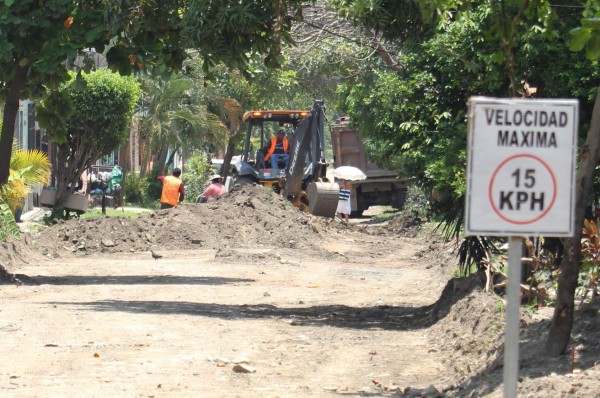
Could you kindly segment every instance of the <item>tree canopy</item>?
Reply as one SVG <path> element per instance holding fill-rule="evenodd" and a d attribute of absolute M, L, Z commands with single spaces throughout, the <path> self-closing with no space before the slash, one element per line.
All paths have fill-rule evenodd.
<path fill-rule="evenodd" d="M 101 70 L 80 74 L 86 84 L 81 88 L 74 74 L 71 80 L 52 91 L 39 108 L 38 119 L 43 127 L 51 123 L 60 123 L 64 128 L 49 128 L 51 139 L 58 143 L 57 182 L 57 203 L 54 209 L 61 209 L 69 183 L 74 189 L 75 183 L 84 171 L 102 157 L 116 149 L 127 139 L 133 113 L 140 94 L 140 87 L 133 77 L 125 77 L 107 70 Z"/>
<path fill-rule="evenodd" d="M 495 22 L 489 3 L 483 2 L 478 6 L 463 11 L 420 38 L 407 39 L 403 44 L 398 58 L 403 70 L 399 73 L 390 70 L 380 63 L 374 63 L 370 71 L 340 87 L 342 102 L 367 144 L 370 154 L 376 160 L 397 169 L 430 191 L 435 190 L 439 198 L 436 203 L 442 215 L 462 213 L 464 188 L 464 167 L 466 160 L 466 102 L 471 95 L 506 97 L 510 92 L 511 80 L 506 71 L 506 58 L 495 37 L 489 33 L 494 30 Z M 600 82 L 600 75 L 597 63 L 586 60 L 584 54 L 569 52 L 569 30 L 578 23 L 579 11 L 561 8 L 557 10 L 539 26 L 536 17 L 521 25 L 517 42 L 512 52 L 514 56 L 513 68 L 520 83 L 519 92 L 522 96 L 532 95 L 524 87 L 535 87 L 537 96 L 553 98 L 580 98 L 582 129 L 589 123 L 596 88 Z"/>
<path fill-rule="evenodd" d="M 449 230 L 456 236 L 460 235 L 464 202 L 466 131 L 466 101 L 471 95 L 558 98 L 578 98 L 580 103 L 580 139 L 588 138 L 582 149 L 577 179 L 577 205 L 575 211 L 575 236 L 565 241 L 565 256 L 562 260 L 554 315 L 547 342 L 548 352 L 555 355 L 563 354 L 568 345 L 574 315 L 574 294 L 577 286 L 581 259 L 581 230 L 593 174 L 600 157 L 600 142 L 597 138 L 600 133 L 600 74 L 598 62 L 600 55 L 600 3 L 592 2 L 554 5 L 545 0 L 530 1 L 504 0 L 490 2 L 439 0 L 424 2 L 420 6 L 422 29 L 415 35 L 396 30 L 395 24 L 416 21 L 419 17 L 393 11 L 377 25 L 372 24 L 378 12 L 394 10 L 391 6 L 380 9 L 385 2 L 379 2 L 373 7 L 367 7 L 364 0 L 332 0 L 354 22 L 379 31 L 386 37 L 401 41 L 400 73 L 391 72 L 375 65 L 371 72 L 342 89 L 343 103 L 367 144 L 370 154 L 381 162 L 402 170 L 417 183 L 431 191 L 435 211 L 452 224 Z M 432 8 L 440 11 L 430 18 Z"/>
<path fill-rule="evenodd" d="M 18 101 L 23 98 L 35 99 L 44 94 L 46 87 L 52 88 L 67 80 L 68 61 L 82 55 L 88 61 L 89 49 L 105 55 L 109 66 L 123 74 L 140 71 L 156 74 L 163 74 L 180 69 L 189 49 L 195 49 L 205 61 L 205 73 L 210 73 L 209 67 L 220 62 L 244 70 L 251 55 L 262 55 L 269 66 L 277 66 L 281 60 L 278 56 L 282 41 L 287 40 L 292 19 L 301 17 L 301 0 L 272 1 L 242 1 L 234 3 L 228 1 L 208 0 L 189 2 L 181 0 L 123 0 L 119 1 L 91 0 L 85 2 L 73 0 L 5 0 L 0 7 L 0 81 L 5 82 L 0 87 L 0 95 L 5 101 L 3 124 L 0 139 L 0 184 L 6 183 Z M 92 68 L 93 63 L 84 61 L 81 65 L 86 69 Z"/>

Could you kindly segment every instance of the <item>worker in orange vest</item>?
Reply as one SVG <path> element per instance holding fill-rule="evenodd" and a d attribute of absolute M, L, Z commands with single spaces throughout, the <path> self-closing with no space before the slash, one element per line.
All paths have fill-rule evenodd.
<path fill-rule="evenodd" d="M 277 136 L 271 138 L 270 146 L 267 153 L 264 159 L 266 163 L 270 158 L 271 167 L 274 169 L 278 169 L 278 163 L 280 159 L 284 159 L 286 166 L 283 168 L 287 168 L 287 164 L 289 157 L 288 153 L 289 149 L 289 143 L 287 138 L 285 138 L 285 131 L 282 129 L 278 131 Z"/>
<path fill-rule="evenodd" d="M 171 176 L 159 176 L 157 179 L 163 183 L 162 193 L 160 201 L 161 203 L 161 209 L 173 208 L 183 201 L 185 197 L 184 185 L 180 178 L 181 173 L 181 169 L 177 168 L 174 168 Z"/>

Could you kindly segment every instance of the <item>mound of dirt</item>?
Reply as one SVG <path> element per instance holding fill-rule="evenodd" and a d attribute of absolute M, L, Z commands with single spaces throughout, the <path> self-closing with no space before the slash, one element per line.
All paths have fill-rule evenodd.
<path fill-rule="evenodd" d="M 420 218 L 414 215 L 410 214 L 402 214 L 390 220 L 387 225 L 385 229 L 391 233 L 403 236 L 415 237 L 420 230 L 421 226 L 423 222 Z"/>
<path fill-rule="evenodd" d="M 503 347 L 504 313 L 500 298 L 494 295 L 483 293 L 480 288 L 478 278 L 471 277 L 467 278 L 455 278 L 449 281 L 431 315 L 439 319 L 429 331 L 430 340 L 436 342 L 438 350 L 445 353 L 443 363 L 455 380 L 462 382 L 472 376 L 474 372 L 480 372 L 497 358 Z"/>
<path fill-rule="evenodd" d="M 288 201 L 265 187 L 249 185 L 225 195 L 213 202 L 198 204 L 186 204 L 172 209 L 160 210 L 136 219 L 121 217 L 100 217 L 67 220 L 45 229 L 40 233 L 25 236 L 20 240 L 11 240 L 1 245 L 0 259 L 11 263 L 28 262 L 40 255 L 51 258 L 72 255 L 80 256 L 101 253 L 135 252 L 148 250 L 225 249 L 251 247 L 280 247 L 319 250 L 322 236 L 326 234 L 328 229 L 337 228 L 329 220 L 301 212 Z"/>
<path fill-rule="evenodd" d="M 308 252 L 317 253 L 323 259 L 335 255 L 323 249 L 324 240 L 343 237 L 350 242 L 359 236 L 346 236 L 366 232 L 362 237 L 371 242 L 372 253 L 362 259 L 377 259 L 382 247 L 391 242 L 401 245 L 419 232 L 421 221 L 409 215 L 402 215 L 384 222 L 345 225 L 301 212 L 282 197 L 261 186 L 245 186 L 210 203 L 183 205 L 173 209 L 163 210 L 135 219 L 120 217 L 102 217 L 64 221 L 34 234 L 24 234 L 20 240 L 13 240 L 0 244 L 0 280 L 11 276 L 3 272 L 2 264 L 6 264 L 11 272 L 22 263 L 33 263 L 39 259 L 69 256 L 88 256 L 100 253 L 121 253 L 157 250 L 213 249 L 219 251 L 217 258 L 265 255 L 251 249 L 245 254 L 230 249 L 247 249 L 281 247 L 298 250 L 298 256 Z M 454 278 L 449 281 L 436 303 L 412 314 L 414 326 L 427 327 L 426 333 L 447 370 L 441 375 L 437 387 L 448 397 L 498 397 L 502 387 L 504 308 L 501 298 L 482 292 L 476 278 Z M 542 352 L 548 329 L 551 309 L 541 308 L 536 314 L 523 309 L 521 315 L 520 377 L 519 396 L 528 397 L 556 396 L 597 397 L 600 373 L 600 304 L 596 301 L 577 310 L 574 323 L 572 343 L 568 355 L 550 359 Z M 416 253 L 411 259 L 425 268 L 438 267 L 443 270 L 441 278 L 456 266 L 456 245 L 430 234 L 424 249 Z M 378 322 L 382 319 L 389 323 L 397 316 L 398 324 L 409 322 L 404 313 L 392 307 L 379 306 L 369 311 L 355 311 L 344 319 L 351 326 L 358 316 L 361 323 L 369 316 Z M 393 238 L 380 240 L 379 235 Z M 338 316 L 338 306 L 333 315 Z"/>
<path fill-rule="evenodd" d="M 393 236 L 416 237 L 421 229 L 423 222 L 420 218 L 412 214 L 401 214 L 399 215 L 387 220 L 375 220 L 364 223 L 365 226 L 364 231 L 370 234 L 382 236 Z"/>
<path fill-rule="evenodd" d="M 477 277 L 451 279 L 430 312 L 433 326 L 427 332 L 429 340 L 435 343 L 437 351 L 441 352 L 442 362 L 447 370 L 439 382 L 439 389 L 444 391 L 447 397 L 499 397 L 503 388 L 503 336 L 505 325 L 503 299 L 494 294 L 486 293 L 481 290 L 481 284 Z M 528 397 L 555 396 L 597 397 L 600 372 L 600 299 L 579 308 L 576 312 L 569 353 L 560 357 L 548 357 L 544 350 L 552 309 L 544 307 L 533 313 L 522 306 L 520 317 L 521 340 L 520 349 L 520 371 L 519 396 Z"/>

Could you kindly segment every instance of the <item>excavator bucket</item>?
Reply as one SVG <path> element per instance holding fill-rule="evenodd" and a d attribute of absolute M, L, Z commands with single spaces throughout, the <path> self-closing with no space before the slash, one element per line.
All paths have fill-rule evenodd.
<path fill-rule="evenodd" d="M 307 187 L 307 192 L 309 199 L 309 203 L 310 213 L 319 216 L 334 218 L 338 202 L 338 195 L 339 189 L 338 184 L 330 182 L 310 182 Z"/>

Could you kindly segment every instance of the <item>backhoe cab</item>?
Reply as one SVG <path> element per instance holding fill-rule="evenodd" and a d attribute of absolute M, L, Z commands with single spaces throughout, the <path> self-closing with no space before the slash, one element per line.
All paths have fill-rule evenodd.
<path fill-rule="evenodd" d="M 325 159 L 324 140 L 325 108 L 322 101 L 316 101 L 311 111 L 288 110 L 258 111 L 245 112 L 243 120 L 247 127 L 243 150 L 240 159 L 234 163 L 234 181 L 236 185 L 255 183 L 271 188 L 276 192 L 286 196 L 289 200 L 301 209 L 322 216 L 333 217 L 337 204 L 338 185 L 328 181 L 325 175 L 328 164 Z M 276 168 L 272 168 L 270 161 L 264 161 L 271 139 L 280 128 L 284 130 L 289 141 L 289 158 L 286 165 L 279 163 Z"/>

